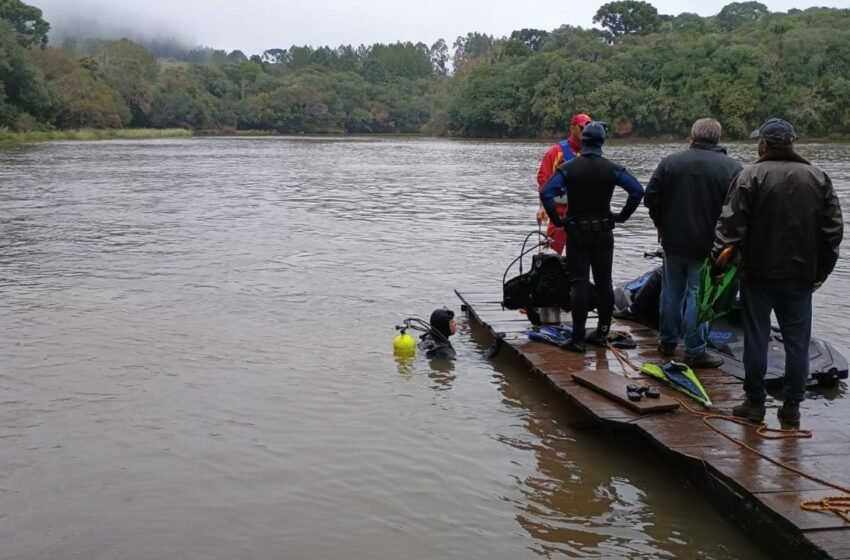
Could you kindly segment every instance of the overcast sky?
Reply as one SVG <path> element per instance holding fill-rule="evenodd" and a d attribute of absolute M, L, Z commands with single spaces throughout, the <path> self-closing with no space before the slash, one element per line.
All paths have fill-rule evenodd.
<path fill-rule="evenodd" d="M 259 54 L 269 48 L 287 48 L 293 44 L 314 46 L 404 41 L 432 43 L 439 38 L 444 38 L 450 46 L 456 37 L 475 30 L 499 37 L 525 27 L 550 30 L 564 24 L 591 27 L 593 15 L 604 1 L 552 0 L 492 0 L 472 2 L 459 0 L 200 0 L 26 0 L 44 11 L 46 19 L 59 29 L 70 18 L 90 18 L 102 24 L 116 24 L 128 30 L 137 28 L 147 34 L 181 37 L 191 44 L 199 44 L 229 50 L 240 49 L 249 54 Z M 704 16 L 713 15 L 732 0 L 657 0 L 650 2 L 663 14 L 694 12 Z M 760 0 L 772 11 L 819 6 L 850 8 L 850 0 Z"/>

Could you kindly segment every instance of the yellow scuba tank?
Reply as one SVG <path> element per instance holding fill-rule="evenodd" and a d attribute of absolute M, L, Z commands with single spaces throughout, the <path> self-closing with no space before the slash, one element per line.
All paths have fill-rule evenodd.
<path fill-rule="evenodd" d="M 400 334 L 395 339 L 393 345 L 394 355 L 404 357 L 414 356 L 416 351 L 416 341 L 412 336 L 406 333 L 406 329 L 401 329 Z"/>

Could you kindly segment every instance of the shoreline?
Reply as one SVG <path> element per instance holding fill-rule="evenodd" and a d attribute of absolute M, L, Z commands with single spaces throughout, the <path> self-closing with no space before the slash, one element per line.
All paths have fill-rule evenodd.
<path fill-rule="evenodd" d="M 115 129 L 88 129 L 16 132 L 0 128 L 0 144 L 18 144 L 54 141 L 88 141 L 124 139 L 132 140 L 172 138 L 211 138 L 215 137 L 228 138 L 254 138 L 267 137 L 294 138 L 307 137 L 348 138 L 410 138 L 437 139 L 467 142 L 530 143 L 552 143 L 558 141 L 561 137 L 549 136 L 515 138 L 452 136 L 421 133 L 376 132 L 372 133 L 322 132 L 300 133 L 279 133 L 274 131 L 225 129 L 219 130 L 192 130 L 180 128 L 163 129 L 141 128 Z M 614 144 L 666 144 L 687 142 L 688 138 L 677 138 L 669 136 L 657 137 L 611 137 L 610 142 Z M 821 138 L 804 138 L 797 142 L 803 144 L 850 144 L 850 137 Z M 725 139 L 725 143 L 749 142 L 749 139 Z"/>
<path fill-rule="evenodd" d="M 404 132 L 321 132 L 299 133 L 280 133 L 273 131 L 224 129 L 226 130 L 202 130 L 194 131 L 194 137 L 278 137 L 285 138 L 316 137 L 339 138 L 415 138 L 475 142 L 516 143 L 554 143 L 563 139 L 567 136 L 507 137 L 484 137 L 459 136 Z M 607 142 L 624 145 L 635 144 L 675 144 L 688 142 L 688 136 L 677 137 L 668 135 L 653 137 L 641 137 L 637 136 L 619 137 L 611 137 Z M 850 135 L 840 137 L 822 137 L 802 138 L 798 140 L 797 144 L 850 144 Z M 721 138 L 720 144 L 741 143 L 756 142 L 747 138 L 734 139 L 728 138 Z"/>
<path fill-rule="evenodd" d="M 5 129 L 0 129 L 0 144 L 15 144 L 34 143 L 52 141 L 88 141 L 122 139 L 135 140 L 165 138 L 188 138 L 194 135 L 191 130 L 176 128 L 178 129 L 91 129 L 15 132 Z"/>

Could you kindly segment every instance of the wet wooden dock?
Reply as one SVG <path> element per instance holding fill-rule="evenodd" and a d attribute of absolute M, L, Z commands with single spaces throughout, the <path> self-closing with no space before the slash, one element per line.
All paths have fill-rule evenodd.
<path fill-rule="evenodd" d="M 532 326 L 522 313 L 501 309 L 499 294 L 459 291 L 458 295 L 471 319 L 485 326 L 499 342 L 501 352 L 510 352 L 533 372 L 542 377 L 573 406 L 582 411 L 588 423 L 633 431 L 653 444 L 726 515 L 778 558 L 815 558 L 850 560 L 850 525 L 834 512 L 811 512 L 799 507 L 802 501 L 845 495 L 839 491 L 776 465 L 711 430 L 701 417 L 682 408 L 672 411 L 642 415 L 576 382 L 572 373 L 603 370 L 640 378 L 639 383 L 656 385 L 668 396 L 681 397 L 680 393 L 666 388 L 622 364 L 610 350 L 589 346 L 586 355 L 571 353 L 548 344 L 530 341 L 525 332 Z M 752 428 L 714 419 L 712 424 L 770 458 L 845 488 L 850 487 L 850 406 L 847 400 L 809 399 L 801 405 L 802 428 L 814 432 L 810 439 L 763 439 Z M 700 370 L 698 374 L 713 403 L 713 412 L 727 413 L 744 398 L 742 382 L 718 370 Z M 645 363 L 662 363 L 663 359 L 656 350 L 657 337 L 652 330 L 632 322 L 617 320 L 611 330 L 628 332 L 637 343 L 637 349 L 625 351 L 631 361 L 639 366 Z M 767 422 L 777 429 L 776 406 L 769 403 Z"/>

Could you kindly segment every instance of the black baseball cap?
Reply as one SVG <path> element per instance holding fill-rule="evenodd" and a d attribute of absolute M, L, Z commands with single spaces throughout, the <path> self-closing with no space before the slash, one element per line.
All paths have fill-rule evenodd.
<path fill-rule="evenodd" d="M 754 138 L 763 139 L 769 144 L 780 146 L 790 145 L 797 140 L 797 135 L 792 125 L 788 122 L 779 118 L 771 118 L 766 121 L 757 129 L 751 133 L 750 138 Z"/>

